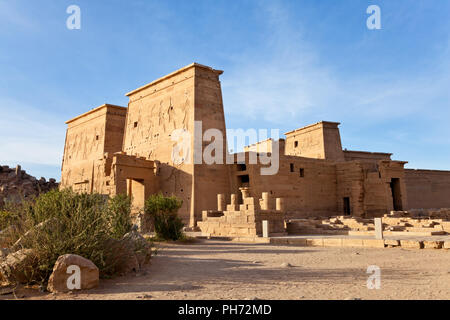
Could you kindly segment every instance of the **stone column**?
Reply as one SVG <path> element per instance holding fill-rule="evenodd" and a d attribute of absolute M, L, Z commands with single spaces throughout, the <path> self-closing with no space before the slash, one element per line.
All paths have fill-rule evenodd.
<path fill-rule="evenodd" d="M 231 201 L 230 206 L 232 210 L 232 211 L 236 211 L 238 206 L 237 199 L 237 195 L 235 194 L 231 194 Z"/>
<path fill-rule="evenodd" d="M 226 209 L 226 205 L 225 194 L 218 194 L 217 197 L 217 201 L 218 211 L 225 211 Z"/>
<path fill-rule="evenodd" d="M 262 195 L 261 210 L 269 210 L 269 193 L 267 192 L 263 192 Z"/>
<path fill-rule="evenodd" d="M 279 211 L 285 211 L 285 207 L 284 200 L 283 198 L 276 198 L 276 210 Z"/>
<path fill-rule="evenodd" d="M 15 175 L 20 178 L 21 178 L 21 166 L 19 165 L 17 165 L 15 171 Z"/>
<path fill-rule="evenodd" d="M 235 194 L 231 194 L 231 203 L 229 203 L 233 206 L 236 206 L 237 204 L 237 195 Z"/>
<path fill-rule="evenodd" d="M 268 238 L 269 236 L 269 224 L 268 220 L 263 220 L 262 223 L 262 230 L 263 236 L 264 238 Z"/>
<path fill-rule="evenodd" d="M 242 198 L 244 199 L 249 197 L 250 195 L 249 188 L 247 187 L 242 187 L 238 189 L 240 190 L 242 194 Z"/>

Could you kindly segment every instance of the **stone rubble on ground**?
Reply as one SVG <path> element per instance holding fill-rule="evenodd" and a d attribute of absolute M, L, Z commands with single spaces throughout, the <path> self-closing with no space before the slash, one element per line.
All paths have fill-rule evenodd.
<path fill-rule="evenodd" d="M 33 276 L 34 271 L 38 261 L 36 255 L 32 249 L 21 249 L 21 250 L 8 254 L 7 257 L 0 261 L 0 276 L 5 282 L 10 283 L 27 283 Z"/>

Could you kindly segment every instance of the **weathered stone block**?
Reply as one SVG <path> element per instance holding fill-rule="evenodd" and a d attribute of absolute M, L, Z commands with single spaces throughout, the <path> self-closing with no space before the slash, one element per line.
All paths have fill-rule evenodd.
<path fill-rule="evenodd" d="M 400 241 L 398 240 L 394 240 L 386 239 L 385 238 L 384 243 L 387 246 L 391 246 L 395 247 L 400 246 Z"/>
<path fill-rule="evenodd" d="M 250 204 L 248 205 L 247 206 L 247 210 L 250 211 L 255 211 L 255 205 L 251 204 Z"/>
<path fill-rule="evenodd" d="M 422 249 L 424 246 L 423 241 L 411 240 L 401 240 L 400 243 L 401 243 L 401 247 L 404 248 Z"/>
<path fill-rule="evenodd" d="M 319 239 L 319 238 L 317 239 L 306 239 L 306 245 L 309 246 L 323 246 L 323 239 Z"/>
<path fill-rule="evenodd" d="M 443 247 L 444 241 L 423 241 L 423 245 L 425 249 L 441 249 Z"/>
<path fill-rule="evenodd" d="M 288 239 L 287 242 L 288 244 L 293 245 L 302 246 L 306 246 L 307 244 L 307 239 L 301 238 L 291 238 L 293 239 Z"/>
<path fill-rule="evenodd" d="M 345 247 L 360 247 L 364 246 L 363 241 L 363 239 L 344 239 L 346 238 L 342 239 L 342 245 Z"/>
<path fill-rule="evenodd" d="M 363 243 L 364 247 L 379 248 L 384 248 L 384 240 L 376 239 L 363 239 Z"/>
<path fill-rule="evenodd" d="M 248 197 L 250 198 L 245 198 L 244 200 L 244 204 L 247 205 L 255 205 L 255 199 L 252 197 Z"/>
<path fill-rule="evenodd" d="M 33 271 L 38 264 L 38 258 L 35 253 L 32 249 L 22 249 L 16 252 L 8 254 L 6 258 L 0 264 L 0 278 L 9 283 L 26 283 L 33 280 Z"/>
<path fill-rule="evenodd" d="M 288 239 L 284 238 L 270 238 L 270 243 L 273 244 L 288 244 Z"/>
<path fill-rule="evenodd" d="M 326 238 L 324 238 L 323 241 L 323 246 L 334 247 L 341 247 L 343 243 L 342 244 L 342 239 Z"/>

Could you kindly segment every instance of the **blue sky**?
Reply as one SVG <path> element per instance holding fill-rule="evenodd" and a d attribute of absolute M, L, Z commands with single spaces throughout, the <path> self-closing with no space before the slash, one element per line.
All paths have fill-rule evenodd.
<path fill-rule="evenodd" d="M 189 1 L 116 0 L 40 1 L 0 0 L 0 163 L 15 166 L 18 162 L 32 175 L 59 178 L 65 135 L 65 121 L 105 102 L 127 106 L 125 93 L 195 61 L 226 71 L 221 77 L 227 128 L 279 128 L 281 133 L 322 120 L 341 122 L 342 147 L 354 150 L 394 152 L 393 159 L 409 161 L 408 167 L 450 170 L 450 1 L 430 0 L 363 1 L 355 0 L 329 1 L 322 0 L 296 1 L 203 0 Z M 67 7 L 73 3 L 81 8 L 81 30 L 66 29 Z M 366 8 L 374 3 L 381 8 L 381 30 L 368 30 Z"/>

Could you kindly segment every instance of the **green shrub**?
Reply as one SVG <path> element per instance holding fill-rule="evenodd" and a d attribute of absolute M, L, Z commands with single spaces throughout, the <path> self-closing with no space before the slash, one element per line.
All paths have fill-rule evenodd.
<path fill-rule="evenodd" d="M 92 261 L 99 268 L 101 276 L 109 276 L 116 273 L 116 266 L 115 262 L 123 260 L 120 240 L 124 234 L 131 230 L 131 224 L 129 216 L 130 202 L 126 196 L 117 196 L 111 199 L 99 194 L 79 194 L 67 189 L 62 191 L 54 190 L 40 196 L 33 202 L 24 203 L 18 207 L 21 217 L 17 230 L 11 240 L 21 240 L 14 246 L 14 250 L 25 248 L 33 249 L 38 259 L 39 263 L 33 280 L 37 282 L 46 282 L 58 257 L 65 254 L 77 254 Z"/>
<path fill-rule="evenodd" d="M 109 227 L 111 236 L 116 239 L 121 239 L 124 235 L 130 231 L 132 226 L 131 217 L 131 199 L 126 195 L 117 195 L 109 199 L 108 209 L 107 220 Z"/>
<path fill-rule="evenodd" d="M 180 200 L 174 196 L 166 197 L 161 194 L 153 195 L 145 202 L 145 214 L 150 215 L 153 220 L 154 227 L 157 238 L 164 240 L 178 240 L 184 237 L 182 230 L 183 226 L 183 223 L 180 217 L 178 217 L 177 213 L 182 204 L 182 200 Z"/>
<path fill-rule="evenodd" d="M 5 229 L 13 224 L 14 224 L 15 221 L 17 221 L 17 215 L 13 212 L 5 210 L 0 210 L 0 231 Z"/>

